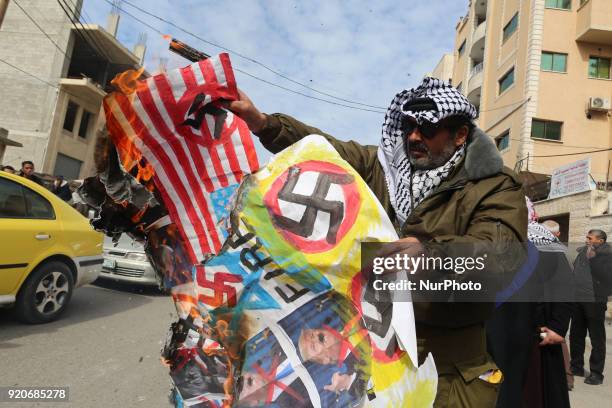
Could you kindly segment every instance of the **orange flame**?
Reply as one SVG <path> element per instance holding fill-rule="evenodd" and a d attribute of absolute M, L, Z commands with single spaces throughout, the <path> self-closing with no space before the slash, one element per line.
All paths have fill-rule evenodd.
<path fill-rule="evenodd" d="M 141 85 L 138 81 L 138 79 L 144 71 L 144 66 L 138 70 L 131 69 L 118 74 L 115 77 L 111 82 L 111 83 L 121 90 L 120 91 L 126 95 L 129 95 L 137 91 Z"/>
<path fill-rule="evenodd" d="M 136 180 L 138 181 L 142 181 L 146 182 L 150 180 L 154 173 L 153 167 L 148 163 L 143 167 L 140 163 L 137 164 L 138 167 L 138 171 L 136 176 Z"/>
<path fill-rule="evenodd" d="M 166 34 L 162 35 L 162 37 L 163 38 L 168 41 L 172 41 L 172 37 L 169 35 Z"/>
<path fill-rule="evenodd" d="M 135 214 L 131 217 L 131 221 L 135 224 L 137 224 L 142 218 L 148 209 L 148 207 L 146 204 L 145 207 L 141 210 Z"/>

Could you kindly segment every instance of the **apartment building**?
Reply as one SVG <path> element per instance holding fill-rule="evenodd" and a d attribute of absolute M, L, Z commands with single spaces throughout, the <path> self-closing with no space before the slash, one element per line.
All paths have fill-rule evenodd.
<path fill-rule="evenodd" d="M 590 175 L 601 189 L 547 201 L 545 191 L 535 195 L 541 202 L 536 205 L 542 218 L 554 218 L 560 222 L 566 239 L 581 241 L 586 228 L 604 224 L 612 228 L 610 193 L 606 191 L 612 181 L 612 150 L 612 124 L 611 112 L 612 86 L 612 0 L 469 0 L 467 14 L 457 24 L 454 50 L 452 82 L 479 110 L 478 125 L 494 138 L 506 165 L 530 176 L 534 182 L 543 181 L 558 167 L 583 159 L 591 159 Z"/>
<path fill-rule="evenodd" d="M 604 0 L 474 0 L 469 3 L 468 14 L 457 24 L 453 76 L 453 82 L 480 110 L 479 124 L 486 132 L 495 137 L 506 164 L 513 168 L 518 161 L 533 172 L 548 174 L 561 164 L 587 157 L 588 155 L 543 157 L 609 148 L 612 141 L 612 122 L 610 118 L 610 101 L 612 94 L 610 63 L 612 56 L 612 2 Z M 605 181 L 612 152 L 591 154 L 592 162 L 591 172 L 596 181 Z"/>
<path fill-rule="evenodd" d="M 60 3 L 55 0 L 22 0 L 18 2 L 9 1 L 0 28 L 0 58 L 6 63 L 0 63 L 0 127 L 8 131 L 3 140 L 10 140 L 4 146 L 4 155 L 0 162 L 19 169 L 22 160 L 32 160 L 39 172 L 63 176 L 70 179 L 82 178 L 93 174 L 93 153 L 95 145 L 95 134 L 103 119 L 101 109 L 102 99 L 110 89 L 110 82 L 116 74 L 130 68 L 138 68 L 142 62 L 145 50 L 144 43 L 138 44 L 132 53 L 115 38 L 120 16 L 116 13 L 110 15 L 108 30 L 96 25 L 79 23 L 82 0 Z"/>
<path fill-rule="evenodd" d="M 453 54 L 447 53 L 449 54 L 444 54 L 432 72 L 425 75 L 428 76 L 441 79 L 448 82 L 452 84 L 453 78 L 454 58 Z"/>

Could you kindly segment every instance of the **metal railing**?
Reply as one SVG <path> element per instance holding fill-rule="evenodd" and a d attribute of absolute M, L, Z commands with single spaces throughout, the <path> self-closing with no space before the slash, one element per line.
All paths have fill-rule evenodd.
<path fill-rule="evenodd" d="M 470 78 L 470 79 L 479 73 L 482 72 L 484 65 L 484 61 L 483 61 L 474 66 L 471 71 Z"/>

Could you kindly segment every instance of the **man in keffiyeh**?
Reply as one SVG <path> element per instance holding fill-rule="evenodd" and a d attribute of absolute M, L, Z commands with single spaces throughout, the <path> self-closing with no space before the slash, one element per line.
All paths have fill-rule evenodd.
<path fill-rule="evenodd" d="M 478 112 L 458 90 L 438 79 L 425 78 L 418 87 L 398 93 L 388 108 L 382 128 L 382 139 L 378 147 L 340 141 L 287 115 L 260 113 L 244 93 L 240 100 L 228 104 L 229 109 L 245 120 L 251 130 L 269 151 L 276 153 L 311 133 L 323 135 L 368 184 L 398 228 L 402 244 L 425 248 L 436 243 L 455 244 L 506 243 L 510 249 L 522 247 L 510 244 L 525 242 L 527 234 L 527 211 L 520 183 L 514 173 L 505 167 L 493 140 L 472 124 Z M 441 303 L 421 302 L 414 305 L 420 365 L 431 351 L 439 373 L 438 390 L 435 406 L 493 407 L 495 403 L 499 376 L 495 375 L 497 367 L 486 351 L 484 323 L 494 307 L 490 303 Z M 517 268 L 524 256 L 523 252 L 513 253 L 511 249 L 495 265 L 503 273 Z M 452 279 L 470 279 L 470 271 L 460 276 Z"/>

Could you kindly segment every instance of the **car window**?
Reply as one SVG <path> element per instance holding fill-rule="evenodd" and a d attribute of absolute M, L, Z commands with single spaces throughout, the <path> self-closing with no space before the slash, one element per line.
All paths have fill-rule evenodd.
<path fill-rule="evenodd" d="M 43 197 L 37 193 L 27 188 L 24 188 L 24 193 L 25 197 L 27 214 L 28 218 L 45 219 L 51 219 L 55 218 L 54 212 L 52 207 L 50 203 Z"/>
<path fill-rule="evenodd" d="M 10 180 L 0 178 L 0 218 L 23 218 L 46 219 L 54 219 L 55 215 L 51 204 L 41 195 Z"/>
<path fill-rule="evenodd" d="M 18 184 L 9 180 L 0 177 L 0 218 L 23 218 L 27 217 L 27 214 L 25 202 L 25 198 L 22 191 L 22 187 Z"/>

